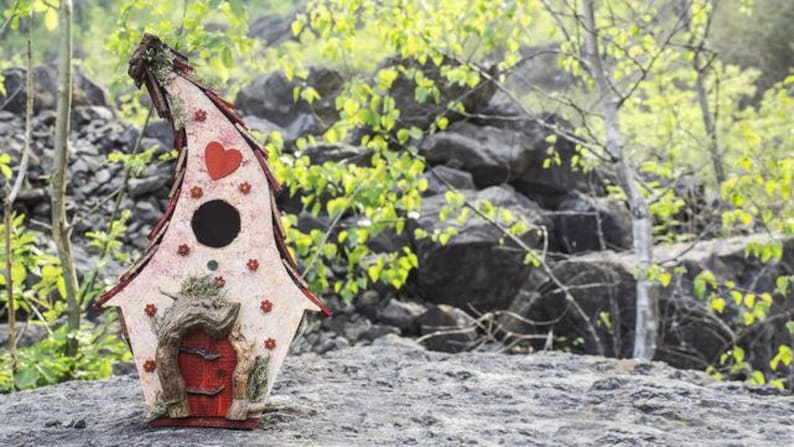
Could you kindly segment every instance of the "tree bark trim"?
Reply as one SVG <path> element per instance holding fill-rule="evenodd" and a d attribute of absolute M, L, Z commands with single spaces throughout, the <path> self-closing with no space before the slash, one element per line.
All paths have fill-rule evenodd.
<path fill-rule="evenodd" d="M 208 396 L 215 396 L 219 394 L 224 390 L 224 386 L 220 384 L 220 386 L 214 389 L 208 389 L 210 390 L 205 389 L 193 388 L 186 388 L 186 393 L 188 394 Z"/>
<path fill-rule="evenodd" d="M 249 376 L 255 364 L 255 358 L 253 354 L 254 348 L 253 342 L 248 342 L 241 331 L 238 323 L 233 328 L 228 338 L 237 354 L 237 362 L 233 374 L 233 403 L 227 411 L 226 418 L 230 420 L 246 420 L 248 417 L 250 403 L 247 398 L 247 392 Z"/>
<path fill-rule="evenodd" d="M 203 359 L 207 361 L 211 361 L 219 359 L 221 355 L 215 352 L 210 352 L 206 350 L 198 348 L 193 348 L 182 346 L 179 348 L 179 352 L 189 354 L 198 355 Z"/>

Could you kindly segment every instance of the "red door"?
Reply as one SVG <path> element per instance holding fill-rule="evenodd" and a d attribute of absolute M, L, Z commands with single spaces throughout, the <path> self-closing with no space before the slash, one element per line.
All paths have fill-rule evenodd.
<path fill-rule="evenodd" d="M 233 374 L 236 363 L 236 354 L 230 342 L 226 339 L 215 340 L 205 332 L 199 330 L 187 333 L 182 339 L 178 361 L 179 366 L 185 385 L 192 417 L 225 417 L 233 399 Z"/>

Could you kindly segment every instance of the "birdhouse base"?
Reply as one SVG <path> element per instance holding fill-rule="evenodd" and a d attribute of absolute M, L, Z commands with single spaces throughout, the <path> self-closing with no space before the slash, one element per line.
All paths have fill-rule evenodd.
<path fill-rule="evenodd" d="M 160 417 L 148 422 L 151 427 L 195 427 L 220 428 L 242 430 L 253 430 L 259 426 L 259 420 L 254 418 L 240 421 L 227 419 L 222 417 L 194 417 L 180 418 Z"/>

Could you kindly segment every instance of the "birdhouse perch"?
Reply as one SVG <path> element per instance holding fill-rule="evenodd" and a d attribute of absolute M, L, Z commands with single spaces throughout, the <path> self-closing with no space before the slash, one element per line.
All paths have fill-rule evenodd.
<path fill-rule="evenodd" d="M 194 76 L 186 58 L 164 44 L 159 38 L 146 34 L 130 60 L 129 73 L 138 87 L 144 84 L 159 115 L 171 122 L 179 155 L 167 209 L 151 230 L 149 244 L 141 257 L 113 288 L 102 294 L 96 305 L 120 307 L 152 425 L 179 425 L 238 428 L 254 428 L 257 423 L 256 416 L 265 408 L 267 397 L 306 309 L 331 314 L 327 307 L 310 292 L 286 246 L 275 198 L 281 189 L 267 163 L 265 151 L 251 135 L 231 105 Z"/>

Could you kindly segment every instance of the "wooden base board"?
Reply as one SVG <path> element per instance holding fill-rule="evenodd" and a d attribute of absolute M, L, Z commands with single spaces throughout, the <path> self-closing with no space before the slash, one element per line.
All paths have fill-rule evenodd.
<path fill-rule="evenodd" d="M 180 426 L 191 427 L 221 428 L 243 430 L 252 430 L 258 427 L 259 423 L 259 419 L 249 419 L 242 421 L 229 420 L 221 417 L 196 417 L 180 418 L 160 417 L 149 422 L 149 426 L 158 427 Z"/>

